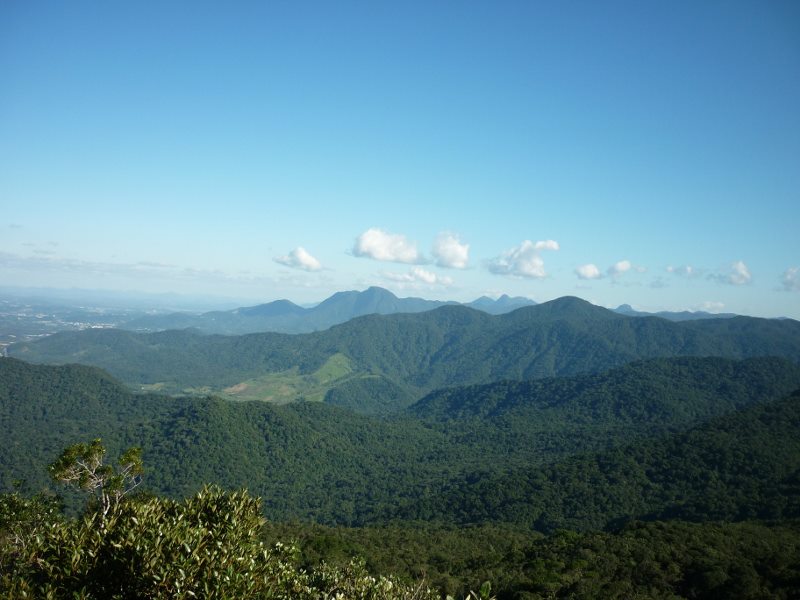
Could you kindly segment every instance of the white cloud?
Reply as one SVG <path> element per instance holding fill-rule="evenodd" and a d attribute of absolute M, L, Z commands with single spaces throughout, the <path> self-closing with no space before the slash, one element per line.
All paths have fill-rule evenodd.
<path fill-rule="evenodd" d="M 318 271 L 322 269 L 322 264 L 302 247 L 298 246 L 287 255 L 276 257 L 273 260 L 278 263 L 293 268 L 308 271 Z"/>
<path fill-rule="evenodd" d="M 411 242 L 403 235 L 390 233 L 378 228 L 370 228 L 357 237 L 353 250 L 353 255 L 360 257 L 366 257 L 381 261 L 415 264 L 420 264 L 426 261 L 419 253 L 415 242 Z"/>
<path fill-rule="evenodd" d="M 666 271 L 673 274 L 689 278 L 697 276 L 699 274 L 698 270 L 690 265 L 684 265 L 676 267 L 671 265 L 666 267 Z"/>
<path fill-rule="evenodd" d="M 751 281 L 752 277 L 747 266 L 743 261 L 738 261 L 732 264 L 731 272 L 729 275 L 729 282 L 735 285 L 740 285 L 748 283 Z"/>
<path fill-rule="evenodd" d="M 617 262 L 606 269 L 606 275 L 602 273 L 597 265 L 593 263 L 588 263 L 577 267 L 574 271 L 578 278 L 582 280 L 593 280 L 605 278 L 605 276 L 611 277 L 614 282 L 621 276 L 630 271 L 634 271 L 638 273 L 643 273 L 647 270 L 644 266 L 633 265 L 630 260 L 625 259 Z"/>
<path fill-rule="evenodd" d="M 437 266 L 446 268 L 465 269 L 468 263 L 469 248 L 469 244 L 462 244 L 458 236 L 448 232 L 440 232 L 435 241 L 432 252 Z"/>
<path fill-rule="evenodd" d="M 399 283 L 412 284 L 418 284 L 420 283 L 432 286 L 438 285 L 447 287 L 453 284 L 452 278 L 438 275 L 421 267 L 415 267 L 406 273 L 398 273 L 386 272 L 382 273 L 383 277 L 388 280 Z"/>
<path fill-rule="evenodd" d="M 632 268 L 632 263 L 628 260 L 623 260 L 616 262 L 613 266 L 609 267 L 607 271 L 610 276 L 614 278 L 621 276 Z"/>
<path fill-rule="evenodd" d="M 575 272 L 579 279 L 585 280 L 598 279 L 602 277 L 601 272 L 595 264 L 590 263 L 588 264 L 582 265 L 576 268 Z"/>
<path fill-rule="evenodd" d="M 560 250 L 559 245 L 556 241 L 552 240 L 547 240 L 543 241 L 537 241 L 534 246 L 535 250 Z"/>
<path fill-rule="evenodd" d="M 737 261 L 731 264 L 727 272 L 720 273 L 709 275 L 708 278 L 723 284 L 738 285 L 744 285 L 750 283 L 752 279 L 752 276 L 746 264 L 742 261 Z"/>
<path fill-rule="evenodd" d="M 800 291 L 800 267 L 789 267 L 784 273 L 782 277 L 782 284 L 785 291 Z"/>
<path fill-rule="evenodd" d="M 505 252 L 501 255 L 489 261 L 488 266 L 489 271 L 495 274 L 527 278 L 535 278 L 540 279 L 546 277 L 543 260 L 540 255 L 541 250 L 559 250 L 559 245 L 555 240 L 538 241 L 534 243 L 529 240 L 525 240 L 520 245 Z"/>

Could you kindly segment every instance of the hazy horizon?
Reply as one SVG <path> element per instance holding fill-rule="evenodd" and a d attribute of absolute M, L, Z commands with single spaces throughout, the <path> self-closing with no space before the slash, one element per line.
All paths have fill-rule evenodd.
<path fill-rule="evenodd" d="M 719 3 L 529 3 L 278 4 L 244 2 L 225 7 L 206 3 L 6 3 L 0 6 L 0 209 L 0 286 L 156 294 L 255 304 L 281 299 L 309 305 L 340 291 L 380 286 L 400 296 L 468 302 L 482 296 L 522 296 L 541 302 L 572 294 L 607 308 L 626 303 L 646 312 L 693 310 L 800 319 L 800 14 L 800 4 L 781 1 Z"/>
<path fill-rule="evenodd" d="M 265 299 L 253 298 L 238 298 L 213 295 L 192 295 L 168 292 L 152 293 L 124 290 L 33 288 L 21 288 L 0 286 L 0 299 L 36 299 L 66 306 L 78 306 L 121 309 L 123 308 L 164 312 L 176 312 L 199 313 L 228 310 L 266 304 L 277 301 L 286 300 L 305 308 L 313 308 L 339 292 L 364 292 L 369 288 L 357 289 L 344 289 L 315 301 L 301 302 L 286 297 Z M 591 302 L 596 305 L 613 311 L 626 305 L 636 311 L 647 313 L 672 312 L 690 312 L 714 314 L 735 314 L 720 310 L 684 309 L 667 310 L 663 309 L 653 309 L 626 302 L 614 305 L 604 305 Z M 386 290 L 401 299 L 410 298 L 455 302 L 467 304 L 485 297 L 496 301 L 502 297 L 534 299 L 525 296 L 512 296 L 508 294 L 481 296 L 466 300 L 458 300 L 426 297 L 424 293 L 420 294 L 396 292 L 380 286 L 371 286 Z M 592 302 L 578 294 L 567 294 L 534 302 L 538 305 L 569 296 L 576 297 Z M 748 315 L 744 313 L 734 313 L 749 316 L 768 318 L 791 318 L 784 315 Z"/>

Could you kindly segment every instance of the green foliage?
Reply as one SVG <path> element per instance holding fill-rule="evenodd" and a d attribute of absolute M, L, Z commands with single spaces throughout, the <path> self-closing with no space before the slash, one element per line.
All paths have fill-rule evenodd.
<path fill-rule="evenodd" d="M 141 445 L 144 461 L 160 466 L 144 483 L 148 491 L 181 499 L 194 493 L 206 481 L 231 489 L 246 487 L 263 498 L 265 515 L 272 520 L 306 519 L 333 525 L 362 526 L 409 520 L 458 524 L 510 521 L 547 532 L 560 527 L 583 529 L 602 527 L 632 518 L 734 519 L 791 517 L 800 513 L 800 455 L 796 401 L 775 402 L 798 384 L 800 368 L 779 359 L 728 360 L 676 358 L 640 362 L 599 375 L 459 388 L 436 393 L 409 414 L 389 419 L 370 418 L 318 403 L 300 403 L 286 406 L 131 394 L 99 371 L 79 366 L 51 367 L 29 365 L 13 359 L 0 360 L 0 429 L 8 433 L 0 441 L 0 466 L 7 477 L 0 485 L 8 491 L 11 479 L 28 479 L 25 490 L 37 491 L 49 484 L 42 474 L 49 458 L 76 441 L 100 433 L 112 456 L 132 445 Z M 67 505 L 74 508 L 81 500 L 67 494 Z M 742 408 L 751 411 L 728 419 Z"/>
<path fill-rule="evenodd" d="M 279 543 L 267 548 L 259 539 L 262 520 L 259 500 L 243 492 L 225 492 L 215 487 L 206 487 L 193 497 L 181 502 L 152 497 L 127 500 L 115 505 L 107 517 L 91 510 L 77 521 L 57 521 L 13 547 L 3 546 L 3 557 L 10 557 L 8 568 L 0 581 L 0 591 L 6 597 L 70 597 L 112 599 L 168 598 L 313 599 L 339 593 L 346 598 L 432 598 L 437 597 L 421 585 L 407 586 L 386 577 L 377 578 L 367 575 L 362 563 L 353 562 L 343 569 L 324 566 L 309 572 L 298 567 L 296 550 Z"/>
<path fill-rule="evenodd" d="M 796 522 L 770 526 L 754 523 L 730 524 L 713 523 L 699 524 L 654 522 L 650 523 L 633 523 L 616 533 L 589 533 L 581 535 L 564 531 L 535 542 L 524 550 L 515 581 L 509 585 L 514 592 L 507 597 L 533 599 L 570 598 L 674 598 L 777 599 L 795 598 L 800 585 L 800 531 Z"/>
<path fill-rule="evenodd" d="M 317 524 L 292 522 L 288 523 L 268 522 L 264 530 L 264 540 L 268 543 L 289 539 L 295 540 L 303 567 L 310 568 L 323 562 L 335 566 L 346 566 L 354 555 L 364 557 L 367 570 L 372 574 L 392 573 L 402 580 L 411 583 L 423 577 L 444 596 L 448 595 L 457 598 L 466 597 L 470 590 L 479 590 L 483 582 L 490 580 L 495 588 L 501 582 L 510 582 L 509 576 L 519 567 L 513 564 L 512 557 L 519 556 L 520 549 L 526 547 L 542 536 L 524 529 L 488 524 L 460 527 L 447 527 L 418 522 L 381 527 L 358 528 L 330 527 Z"/>
<path fill-rule="evenodd" d="M 52 478 L 57 481 L 95 495 L 102 509 L 103 515 L 126 494 L 139 485 L 143 471 L 141 448 L 129 448 L 120 456 L 118 469 L 103 462 L 106 451 L 99 438 L 88 444 L 82 443 L 75 444 L 65 449 L 56 461 L 49 466 L 49 471 Z"/>
<path fill-rule="evenodd" d="M 9 570 L 17 554 L 21 552 L 25 552 L 29 543 L 37 538 L 56 524 L 62 521 L 61 506 L 60 498 L 53 496 L 38 494 L 31 497 L 27 497 L 15 491 L 10 493 L 0 494 L 0 550 L 0 574 Z"/>
<path fill-rule="evenodd" d="M 327 392 L 324 398 L 325 403 L 345 408 L 361 414 L 370 415 L 381 415 L 390 414 L 413 403 L 414 399 L 414 392 L 408 388 L 379 375 L 361 375 L 363 376 L 348 379 L 332 388 Z"/>
<path fill-rule="evenodd" d="M 467 597 L 469 589 L 479 589 L 483 581 L 491 580 L 491 593 L 501 600 L 560 598 L 596 599 L 601 598 L 714 598 L 737 599 L 795 598 L 800 585 L 800 522 L 691 523 L 674 521 L 666 522 L 633 522 L 616 531 L 580 533 L 560 530 L 547 537 L 516 529 L 492 526 L 443 528 L 417 523 L 399 527 L 356 529 L 334 528 L 297 524 L 268 524 L 266 539 L 297 537 L 304 564 L 315 564 L 322 560 L 344 565 L 353 552 L 366 555 L 368 568 L 373 572 L 387 569 L 411 579 L 424 571 L 439 592 L 456 597 Z"/>
<path fill-rule="evenodd" d="M 469 473 L 448 483 L 441 492 L 401 509 L 398 516 L 403 519 L 421 519 L 431 515 L 440 515 L 457 523 L 471 523 L 489 520 L 511 521 L 548 532 L 558 528 L 577 529 L 600 529 L 633 519 L 664 519 L 679 518 L 694 521 L 799 518 L 800 512 L 800 390 L 787 399 L 752 407 L 708 422 L 689 431 L 625 445 L 604 452 L 579 454 L 548 465 Z"/>

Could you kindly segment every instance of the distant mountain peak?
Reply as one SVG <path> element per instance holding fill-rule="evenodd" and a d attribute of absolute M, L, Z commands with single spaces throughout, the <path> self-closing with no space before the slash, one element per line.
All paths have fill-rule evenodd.
<path fill-rule="evenodd" d="M 299 314 L 305 312 L 305 309 L 295 304 L 288 300 L 283 299 L 250 307 L 244 307 L 232 312 L 246 316 L 278 316 L 292 314 Z"/>
<path fill-rule="evenodd" d="M 466 306 L 492 314 L 497 315 L 507 313 L 520 308 L 530 306 L 536 305 L 536 302 L 528 298 L 522 297 L 511 297 L 506 293 L 495 299 L 484 295 L 473 301 L 466 304 Z"/>
<path fill-rule="evenodd" d="M 605 308 L 598 306 L 578 297 L 572 296 L 565 296 L 550 301 L 539 304 L 530 309 L 530 314 L 534 314 L 540 318 L 580 318 L 605 319 L 620 318 L 621 316 Z"/>
<path fill-rule="evenodd" d="M 378 286 L 370 286 L 360 294 L 377 294 L 385 296 L 389 296 L 394 298 L 398 297 L 390 291 L 382 287 Z"/>
<path fill-rule="evenodd" d="M 597 309 L 601 308 L 583 299 L 576 296 L 564 296 L 537 305 L 541 307 L 555 308 L 562 310 L 577 308 L 588 309 Z"/>
<path fill-rule="evenodd" d="M 387 289 L 377 286 L 371 286 L 362 292 L 357 292 L 358 295 L 363 298 L 388 300 L 393 301 L 400 299 L 397 296 Z"/>

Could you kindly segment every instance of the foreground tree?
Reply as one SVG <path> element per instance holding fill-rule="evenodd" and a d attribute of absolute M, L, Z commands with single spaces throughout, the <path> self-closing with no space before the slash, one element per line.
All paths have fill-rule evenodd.
<path fill-rule="evenodd" d="M 78 443 L 66 448 L 55 462 L 48 466 L 52 479 L 82 491 L 88 492 L 96 497 L 104 520 L 113 506 L 142 482 L 143 467 L 140 448 L 131 448 L 124 452 L 118 460 L 118 468 L 103 463 L 106 451 L 99 438 L 89 443 Z"/>
<path fill-rule="evenodd" d="M 1 504 L 0 523 L 15 535 L 0 535 L 0 598 L 109 599 L 114 600 L 216 598 L 299 600 L 366 598 L 377 600 L 432 600 L 439 596 L 421 583 L 411 586 L 389 577 L 372 577 L 357 559 L 344 568 L 325 566 L 309 570 L 300 568 L 297 548 L 279 543 L 269 548 L 260 540 L 263 524 L 260 499 L 251 497 L 246 491 L 230 492 L 208 485 L 194 496 L 182 501 L 149 496 L 127 495 L 141 480 L 142 469 L 139 450 L 129 450 L 120 458 L 118 469 L 104 464 L 105 448 L 97 441 L 68 447 L 50 468 L 51 475 L 59 481 L 93 494 L 99 501 L 90 503 L 81 519 L 48 518 L 35 527 L 19 528 L 17 520 L 31 516 L 17 510 L 19 499 Z"/>

